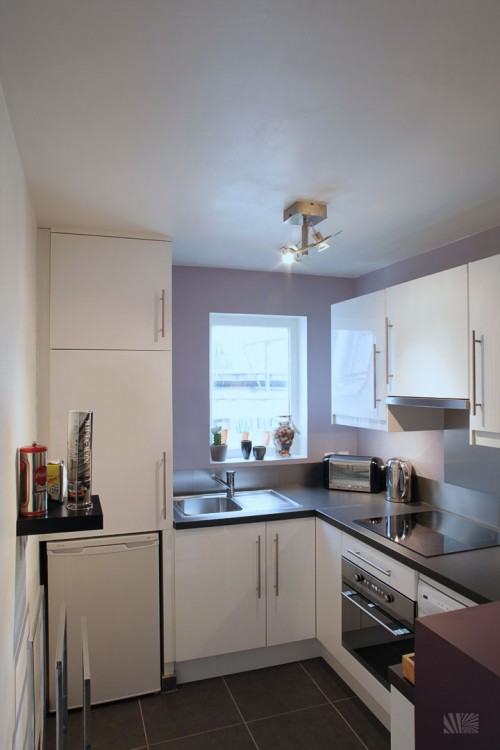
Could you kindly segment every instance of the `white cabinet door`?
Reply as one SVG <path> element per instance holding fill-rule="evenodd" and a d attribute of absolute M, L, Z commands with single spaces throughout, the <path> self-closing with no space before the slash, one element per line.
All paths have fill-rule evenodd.
<path fill-rule="evenodd" d="M 265 523 L 258 523 L 183 530 L 175 534 L 175 609 L 176 631 L 176 661 L 182 661 L 266 646 L 265 538 Z"/>
<path fill-rule="evenodd" d="M 170 242 L 162 241 L 55 233 L 51 234 L 51 267 L 50 346 L 54 349 L 104 349 L 167 350 L 171 348 L 171 257 Z"/>
<path fill-rule="evenodd" d="M 171 352 L 97 351 L 72 351 L 52 350 L 50 358 L 50 458 L 66 460 L 68 410 L 94 410 L 92 492 L 100 495 L 104 517 L 104 533 L 110 534 L 130 532 L 151 531 L 171 524 Z"/>
<path fill-rule="evenodd" d="M 342 573 L 341 569 L 342 549 L 342 533 L 332 525 L 320 519 L 316 519 L 316 585 L 317 637 L 321 644 L 333 655 L 338 657 L 342 648 L 341 621 L 342 617 L 341 606 Z"/>
<path fill-rule="evenodd" d="M 385 293 L 384 290 L 332 305 L 331 312 L 332 340 L 332 364 L 331 368 L 332 382 L 332 419 L 334 423 L 383 429 L 387 428 L 387 409 L 385 404 L 386 388 L 385 305 Z"/>
<path fill-rule="evenodd" d="M 455 268 L 391 287 L 386 290 L 389 346 L 389 395 L 402 396 L 467 399 L 468 395 L 467 296 L 467 265 Z"/>
<path fill-rule="evenodd" d="M 500 314 L 500 254 L 469 264 L 469 294 L 470 320 L 469 341 L 471 356 L 471 412 L 470 423 L 472 444 L 500 447 L 500 392 L 499 388 L 500 370 L 500 344 L 498 332 L 498 322 Z"/>
<path fill-rule="evenodd" d="M 315 518 L 304 518 L 278 521 L 266 524 L 267 554 L 267 645 L 270 646 L 316 637 L 315 608 L 316 604 L 315 585 Z"/>

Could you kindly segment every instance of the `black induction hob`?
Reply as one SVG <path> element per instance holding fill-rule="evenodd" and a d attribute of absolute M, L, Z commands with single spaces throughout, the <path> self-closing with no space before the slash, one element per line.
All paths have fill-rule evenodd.
<path fill-rule="evenodd" d="M 433 511 L 421 511 L 397 515 L 389 515 L 355 520 L 354 523 L 412 550 L 426 557 L 432 557 L 464 551 L 490 547 L 500 546 L 500 532 L 494 529 L 449 512 Z"/>

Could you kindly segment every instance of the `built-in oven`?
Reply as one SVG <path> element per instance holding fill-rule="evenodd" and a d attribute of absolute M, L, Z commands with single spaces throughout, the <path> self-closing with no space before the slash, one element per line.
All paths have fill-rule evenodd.
<path fill-rule="evenodd" d="M 388 689 L 388 667 L 401 662 L 402 655 L 414 651 L 414 628 L 416 609 L 415 602 L 377 578 L 347 558 L 342 557 L 342 645 Z"/>

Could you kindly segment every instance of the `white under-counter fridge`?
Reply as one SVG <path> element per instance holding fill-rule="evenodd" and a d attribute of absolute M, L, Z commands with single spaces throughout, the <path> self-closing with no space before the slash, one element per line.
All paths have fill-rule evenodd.
<path fill-rule="evenodd" d="M 50 709 L 55 710 L 54 669 L 58 619 L 61 602 L 66 603 L 68 622 L 68 687 L 70 708 L 82 705 L 81 630 L 81 616 L 87 617 L 92 697 L 93 704 L 159 691 L 161 687 L 160 608 L 159 539 L 157 532 L 132 535 L 74 539 L 47 543 L 49 678 Z"/>

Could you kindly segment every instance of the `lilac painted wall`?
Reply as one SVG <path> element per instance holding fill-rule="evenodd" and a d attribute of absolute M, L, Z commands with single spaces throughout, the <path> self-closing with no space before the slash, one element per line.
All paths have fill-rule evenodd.
<path fill-rule="evenodd" d="M 308 427 L 309 461 L 318 461 L 325 451 L 335 449 L 356 452 L 356 431 L 346 428 L 332 427 L 330 421 L 330 304 L 356 295 L 353 279 L 193 267 L 174 266 L 173 271 L 173 408 L 174 430 L 174 470 L 205 468 L 209 466 L 209 312 L 219 312 L 306 315 L 308 320 Z"/>
<path fill-rule="evenodd" d="M 355 279 L 355 285 L 356 295 L 361 295 L 413 279 L 444 270 L 500 253 L 500 226 L 499 226 L 421 254 L 393 264 L 381 269 L 361 276 Z"/>
<path fill-rule="evenodd" d="M 499 450 L 469 446 L 468 414 L 449 414 L 447 430 L 442 431 L 386 434 L 369 430 L 358 430 L 358 451 L 362 453 L 378 455 L 385 459 L 394 454 L 414 461 L 417 472 L 423 476 L 483 492 L 500 495 L 500 475 L 498 468 Z M 361 295 L 413 279 L 500 253 L 500 227 L 497 227 L 408 259 L 359 277 L 355 281 L 356 294 Z"/>

